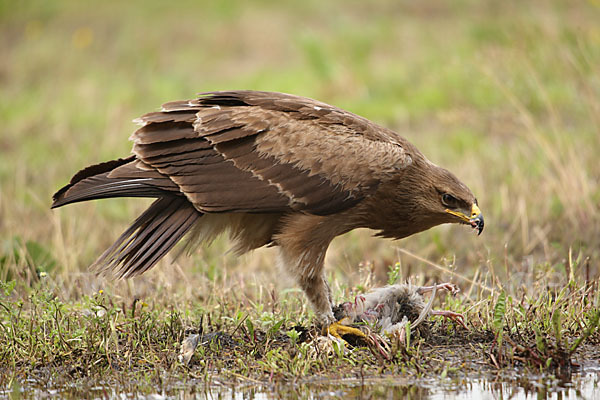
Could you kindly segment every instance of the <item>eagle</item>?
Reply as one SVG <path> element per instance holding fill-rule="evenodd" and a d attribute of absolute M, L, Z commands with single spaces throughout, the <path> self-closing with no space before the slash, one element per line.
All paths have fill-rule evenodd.
<path fill-rule="evenodd" d="M 265 246 L 276 246 L 280 265 L 294 277 L 312 305 L 319 326 L 336 326 L 331 293 L 324 274 L 324 257 L 333 238 L 358 228 L 375 230 L 377 236 L 400 239 L 444 223 L 468 224 L 480 235 L 485 221 L 473 192 L 452 173 L 428 160 L 414 145 L 395 132 L 345 110 L 311 99 L 283 93 L 244 90 L 201 93 L 193 100 L 168 102 L 158 112 L 150 112 L 135 120 L 141 126 L 129 137 L 133 142 L 132 155 L 90 166 L 76 173 L 67 185 L 54 194 L 52 208 L 83 201 L 119 197 L 139 197 L 156 199 L 93 264 L 96 269 L 123 278 L 136 276 L 150 269 L 186 235 L 188 246 L 209 242 L 222 232 L 228 232 L 237 255 Z"/>

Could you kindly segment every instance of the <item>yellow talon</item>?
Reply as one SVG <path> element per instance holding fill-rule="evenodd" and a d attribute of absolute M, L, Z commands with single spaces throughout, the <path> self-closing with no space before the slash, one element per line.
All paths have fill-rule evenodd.
<path fill-rule="evenodd" d="M 328 327 L 326 328 L 326 332 L 331 335 L 335 337 L 343 340 L 342 335 L 351 335 L 365 339 L 368 337 L 360 330 L 344 324 L 350 318 L 346 317 L 338 321 L 333 323 Z"/>

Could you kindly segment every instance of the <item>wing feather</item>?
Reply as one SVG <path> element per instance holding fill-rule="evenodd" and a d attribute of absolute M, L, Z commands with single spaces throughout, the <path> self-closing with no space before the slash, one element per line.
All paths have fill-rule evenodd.
<path fill-rule="evenodd" d="M 138 120 L 144 125 L 131 136 L 134 141 L 133 152 L 139 160 L 172 180 L 195 206 L 198 210 L 206 212 L 287 212 L 293 210 L 322 215 L 341 211 L 354 205 L 374 192 L 380 183 L 409 163 L 413 149 L 396 134 L 353 114 L 314 100 L 284 94 L 248 91 L 204 93 L 196 100 L 165 103 L 161 111 L 144 115 Z"/>

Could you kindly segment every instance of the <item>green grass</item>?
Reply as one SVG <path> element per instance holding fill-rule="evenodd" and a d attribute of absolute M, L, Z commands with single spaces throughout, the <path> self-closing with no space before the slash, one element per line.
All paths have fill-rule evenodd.
<path fill-rule="evenodd" d="M 129 154 L 133 118 L 159 107 L 162 102 L 193 97 L 197 92 L 222 89 L 253 89 L 289 92 L 316 98 L 352 111 L 394 129 L 416 144 L 431 160 L 450 169 L 474 190 L 486 219 L 486 230 L 478 239 L 459 226 L 442 226 L 396 243 L 372 238 L 368 231 L 356 231 L 334 241 L 326 259 L 337 300 L 388 281 L 388 266 L 397 264 L 396 277 L 426 283 L 451 279 L 463 288 L 459 298 L 446 298 L 441 306 L 466 313 L 472 332 L 472 357 L 485 361 L 492 370 L 518 364 L 521 355 L 491 348 L 499 337 L 536 350 L 543 363 L 560 347 L 567 349 L 593 325 L 600 271 L 600 31 L 598 2 L 520 1 L 490 2 L 471 1 L 418 3 L 364 2 L 179 2 L 176 6 L 160 2 L 20 2 L 0 1 L 0 257 L 0 278 L 5 292 L 0 299 L 0 387 L 32 377 L 40 384 L 51 375 L 53 382 L 119 380 L 124 388 L 161 386 L 170 380 L 214 378 L 227 369 L 235 372 L 224 380 L 293 381 L 314 375 L 335 379 L 332 369 L 344 376 L 391 374 L 453 375 L 460 361 L 448 355 L 448 363 L 435 361 L 438 348 L 421 337 L 386 365 L 365 349 L 343 356 L 298 357 L 302 347 L 268 334 L 272 326 L 283 319 L 282 333 L 297 325 L 310 327 L 311 312 L 291 280 L 277 279 L 272 250 L 260 250 L 240 258 L 227 254 L 228 244 L 225 238 L 189 257 L 168 258 L 148 274 L 127 282 L 113 282 L 89 273 L 86 268 L 148 203 L 141 200 L 109 200 L 49 210 L 51 194 L 83 166 Z M 187 369 L 176 363 L 177 346 L 187 326 L 197 325 L 203 316 L 206 330 L 224 330 L 243 346 L 221 359 L 211 347 Z M 248 343 L 246 321 L 236 330 L 241 317 L 264 335 L 259 343 Z M 506 292 L 503 324 L 494 326 L 497 297 Z M 598 333 L 592 333 L 572 356 L 584 360 L 586 344 L 598 342 Z M 440 334 L 455 328 L 435 322 L 432 332 Z M 530 358 L 529 368 L 541 368 Z"/>

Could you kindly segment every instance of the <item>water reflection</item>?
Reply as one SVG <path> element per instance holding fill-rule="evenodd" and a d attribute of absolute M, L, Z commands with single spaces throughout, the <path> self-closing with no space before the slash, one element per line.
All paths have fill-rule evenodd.
<path fill-rule="evenodd" d="M 282 384 L 270 386 L 256 385 L 242 385 L 234 387 L 212 385 L 207 387 L 201 382 L 188 382 L 184 385 L 174 386 L 162 393 L 144 393 L 121 390 L 110 385 L 89 387 L 75 385 L 63 389 L 23 388 L 18 385 L 0 391 L 0 398 L 41 398 L 54 397 L 67 398 L 128 399 L 148 399 L 152 400 L 175 399 L 230 400 L 294 398 L 309 399 L 353 398 L 364 399 L 405 399 L 414 400 L 421 399 L 442 400 L 481 399 L 485 400 L 512 399 L 600 399 L 600 368 L 592 369 L 588 368 L 584 374 L 574 374 L 570 382 L 564 382 L 548 377 L 516 377 L 493 380 L 474 379 L 437 381 L 433 380 L 420 380 L 412 382 L 388 378 L 374 378 L 362 380 L 348 380 L 324 383 L 318 382 L 300 385 Z"/>

